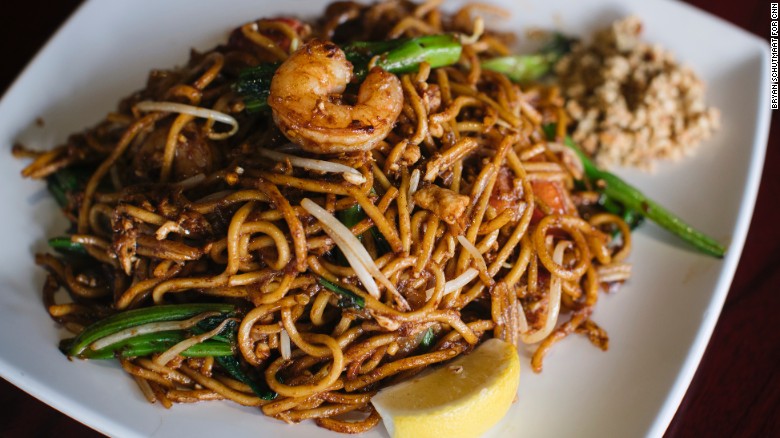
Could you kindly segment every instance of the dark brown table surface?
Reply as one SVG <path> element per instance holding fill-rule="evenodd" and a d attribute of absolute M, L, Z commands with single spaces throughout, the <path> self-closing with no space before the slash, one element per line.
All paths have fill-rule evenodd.
<path fill-rule="evenodd" d="M 750 436 L 755 437 L 780 436 L 780 328 L 775 324 L 780 301 L 780 176 L 776 172 L 780 165 L 780 126 L 777 117 L 773 117 L 762 181 L 750 229 L 741 259 L 726 302 L 706 352 L 684 399 L 666 433 L 668 437 Z M 25 0 L 4 6 L 0 38 L 3 56 L 0 65 L 0 92 L 5 90 L 39 49 L 79 4 L 80 0 Z M 0 378 L 0 437 L 50 436 L 71 437 L 89 437 L 102 435 L 49 407 Z M 763 0 L 687 0 L 692 4 L 768 40 L 770 29 L 770 2 Z"/>

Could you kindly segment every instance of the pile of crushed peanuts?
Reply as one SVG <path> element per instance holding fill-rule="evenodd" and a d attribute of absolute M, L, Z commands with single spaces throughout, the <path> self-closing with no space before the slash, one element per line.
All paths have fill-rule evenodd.
<path fill-rule="evenodd" d="M 630 16 L 614 23 L 610 26 L 597 32 L 590 44 L 577 44 L 571 53 L 559 61 L 556 68 L 568 116 L 574 124 L 573 139 L 592 156 L 600 167 L 630 166 L 652 171 L 658 160 L 678 160 L 693 153 L 699 144 L 720 127 L 720 111 L 705 104 L 705 85 L 693 70 L 677 63 L 671 53 L 658 46 L 641 41 L 642 22 L 636 17 Z"/>

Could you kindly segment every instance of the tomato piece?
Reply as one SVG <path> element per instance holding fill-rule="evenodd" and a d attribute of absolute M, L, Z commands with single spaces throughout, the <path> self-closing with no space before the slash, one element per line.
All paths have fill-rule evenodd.
<path fill-rule="evenodd" d="M 523 189 L 520 180 L 515 178 L 513 172 L 506 167 L 501 167 L 499 171 L 489 199 L 489 205 L 495 209 L 497 214 L 499 214 L 508 208 L 512 208 L 517 209 L 519 202 L 523 196 Z M 519 218 L 519 211 L 515 211 L 515 218 Z"/>
<path fill-rule="evenodd" d="M 532 181 L 531 185 L 533 193 L 537 201 L 549 208 L 549 214 L 568 214 L 572 213 L 569 207 L 572 204 L 566 200 L 567 192 L 562 182 L 558 181 Z M 537 222 L 546 215 L 537 204 L 535 209 L 532 221 Z"/>

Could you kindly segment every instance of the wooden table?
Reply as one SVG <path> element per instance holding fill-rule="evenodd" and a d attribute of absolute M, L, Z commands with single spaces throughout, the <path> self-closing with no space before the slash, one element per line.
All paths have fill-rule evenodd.
<path fill-rule="evenodd" d="M 750 230 L 739 266 L 726 302 L 707 350 L 689 389 L 666 433 L 667 437 L 742 436 L 768 437 L 780 435 L 780 331 L 774 320 L 780 305 L 780 177 L 776 172 L 780 165 L 780 120 L 773 117 L 764 173 Z M 4 24 L 0 28 L 0 39 L 3 45 L 3 61 L 0 65 L 0 90 L 5 90 L 37 51 L 79 4 L 79 0 L 26 0 L 4 6 Z M 78 437 L 102 436 L 96 432 L 40 402 L 0 378 L 0 436 L 9 437 L 45 436 Z M 762 0 L 687 0 L 693 4 L 768 40 L 770 24 L 769 2 Z"/>

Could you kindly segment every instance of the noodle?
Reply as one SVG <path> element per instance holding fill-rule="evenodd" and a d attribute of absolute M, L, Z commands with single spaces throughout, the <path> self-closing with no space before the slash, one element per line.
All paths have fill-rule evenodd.
<path fill-rule="evenodd" d="M 563 112 L 557 91 L 527 94 L 503 75 L 480 69 L 480 60 L 509 53 L 505 36 L 490 30 L 472 12 L 504 13 L 496 8 L 476 3 L 450 16 L 437 9 L 440 2 L 397 1 L 365 6 L 349 3 L 334 4 L 317 23 L 307 24 L 291 18 L 263 19 L 236 28 L 228 42 L 205 53 L 194 53 L 185 67 L 151 75 L 147 87 L 127 98 L 103 121 L 48 153 L 24 155 L 34 159 L 22 175 L 42 179 L 73 168 L 88 169 L 86 180 L 69 194 L 63 211 L 75 227 L 69 242 L 85 249 L 78 257 L 38 255 L 35 261 L 49 271 L 43 297 L 51 318 L 75 331 L 119 311 L 185 303 L 228 303 L 237 309 L 229 318 L 168 345 L 165 352 L 121 357 L 121 367 L 135 379 L 147 400 L 164 404 L 227 399 L 246 406 L 260 406 L 265 414 L 290 423 L 313 418 L 319 426 L 344 433 L 362 433 L 380 422 L 369 400 L 380 388 L 463 354 L 490 337 L 536 345 L 532 363 L 537 372 L 552 345 L 571 334 L 580 333 L 605 350 L 608 335 L 590 319 L 601 284 L 610 287 L 630 278 L 631 231 L 619 217 L 594 210 L 574 188 L 583 167 L 566 149 L 543 140 L 542 124 L 558 121 Z M 269 112 L 251 113 L 232 85 L 244 68 L 296 58 L 297 49 L 317 38 L 343 44 L 356 39 L 375 40 L 445 32 L 462 34 L 463 53 L 456 65 L 434 68 L 428 63 L 398 77 L 403 101 L 397 120 L 373 149 L 322 154 L 290 142 Z M 233 335 L 233 357 L 252 377 L 245 382 L 232 373 L 218 355 L 187 356 L 188 348 L 218 344 Z M 215 315 L 204 311 L 187 321 L 143 326 L 141 333 L 192 329 Z M 251 382 L 265 384 L 278 395 L 272 402 L 259 397 Z M 123 341 L 139 332 L 137 328 L 100 341 L 99 347 Z M 56 290 L 64 288 L 73 303 L 55 303 Z M 348 91 L 337 103 L 346 105 L 358 99 Z M 359 420 L 345 420 L 343 413 L 360 411 Z M 421 341 L 428 331 L 435 336 L 432 344 Z"/>

